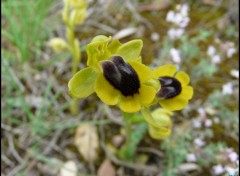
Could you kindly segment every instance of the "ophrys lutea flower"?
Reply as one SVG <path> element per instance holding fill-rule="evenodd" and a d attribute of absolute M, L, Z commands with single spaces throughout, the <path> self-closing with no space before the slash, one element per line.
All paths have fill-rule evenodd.
<path fill-rule="evenodd" d="M 159 88 L 151 86 L 153 81 L 154 75 L 150 68 L 139 62 L 141 59 L 139 55 L 142 47 L 142 40 L 134 40 L 124 44 L 122 44 L 117 40 L 110 42 L 110 39 L 104 36 L 97 36 L 87 47 L 88 60 L 87 63 L 88 67 L 75 74 L 68 84 L 70 94 L 76 98 L 83 98 L 88 96 L 94 92 L 96 92 L 97 96 L 105 103 L 109 105 L 119 105 L 120 109 L 125 112 L 136 112 L 140 110 L 142 106 L 147 106 L 152 102 Z"/>
<path fill-rule="evenodd" d="M 192 87 L 188 85 L 190 81 L 189 77 L 185 72 L 181 71 L 177 72 L 177 70 L 176 66 L 172 65 L 163 65 L 165 66 L 161 66 L 154 70 L 154 74 L 156 79 L 158 79 L 161 85 L 161 87 L 156 96 L 158 101 L 163 108 L 173 111 L 178 110 L 180 110 L 187 106 L 189 100 L 192 98 L 193 94 L 193 89 Z"/>

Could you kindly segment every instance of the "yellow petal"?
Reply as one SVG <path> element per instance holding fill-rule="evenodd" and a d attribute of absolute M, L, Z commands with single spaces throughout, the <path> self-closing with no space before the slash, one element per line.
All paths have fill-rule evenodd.
<path fill-rule="evenodd" d="M 121 96 L 119 104 L 121 110 L 125 112 L 131 113 L 139 111 L 141 107 L 140 103 L 136 100 L 137 99 L 131 96 L 126 96 L 128 97 L 122 96 Z"/>
<path fill-rule="evenodd" d="M 162 139 L 163 139 L 167 137 L 171 134 L 171 128 L 167 128 L 161 127 L 163 128 L 157 128 L 153 126 L 149 125 L 149 133 L 152 138 L 161 140 Z"/>
<path fill-rule="evenodd" d="M 185 72 L 181 71 L 177 73 L 175 77 L 175 78 L 181 82 L 181 85 L 185 85 L 189 84 L 190 80 L 189 76 L 185 73 Z"/>
<path fill-rule="evenodd" d="M 182 98 L 188 99 L 188 100 L 192 98 L 193 94 L 193 88 L 190 86 L 183 86 L 182 89 L 182 91 L 180 95 L 177 95 L 182 97 L 184 97 Z"/>
<path fill-rule="evenodd" d="M 75 74 L 74 75 L 69 82 L 68 85 L 70 95 L 76 98 L 84 98 L 88 96 L 94 92 L 94 84 L 97 77 L 97 73 L 93 68 L 89 67 L 88 67 L 81 70 Z"/>
<path fill-rule="evenodd" d="M 129 63 L 137 73 L 138 76 L 140 81 L 142 81 L 140 82 L 146 81 L 152 78 L 153 78 L 154 75 L 153 74 L 152 70 L 148 67 L 143 64 L 142 64 L 138 62 L 129 62 Z"/>
<path fill-rule="evenodd" d="M 156 94 L 156 90 L 152 87 L 145 85 L 142 84 L 139 90 L 139 94 L 137 94 L 135 95 L 137 99 L 141 102 L 142 105 L 147 105 L 151 103 L 152 103 L 152 102 L 154 99 Z"/>
<path fill-rule="evenodd" d="M 98 97 L 105 103 L 109 105 L 116 105 L 118 101 L 120 93 L 117 89 L 116 89 L 107 81 L 102 73 L 98 75 L 95 85 L 95 90 Z"/>
<path fill-rule="evenodd" d="M 161 66 L 155 69 L 154 72 L 155 77 L 158 78 L 162 76 L 174 76 L 175 73 L 177 69 L 176 66 L 172 65 L 163 65 L 165 66 Z"/>
<path fill-rule="evenodd" d="M 179 110 L 183 109 L 186 105 L 187 107 L 188 101 L 189 100 L 185 98 L 180 96 L 176 96 L 176 97 L 168 99 L 159 99 L 159 101 L 160 105 L 164 108 L 172 111 Z"/>

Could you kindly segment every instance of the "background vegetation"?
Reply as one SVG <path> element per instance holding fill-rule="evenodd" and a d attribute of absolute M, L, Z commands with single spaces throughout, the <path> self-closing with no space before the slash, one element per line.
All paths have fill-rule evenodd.
<path fill-rule="evenodd" d="M 123 42 L 138 38 L 142 39 L 144 44 L 142 55 L 144 63 L 149 65 L 153 68 L 160 65 L 169 63 L 177 65 L 189 74 L 194 91 L 194 96 L 187 107 L 182 111 L 174 113 L 172 135 L 167 139 L 160 141 L 153 140 L 143 131 L 146 127 L 143 123 L 135 128 L 140 132 L 133 132 L 133 138 L 137 140 L 128 149 L 133 156 L 131 161 L 122 161 L 112 154 L 108 155 L 110 151 L 114 152 L 124 140 L 123 122 L 119 109 L 115 107 L 106 107 L 95 95 L 79 100 L 79 115 L 71 115 L 69 108 L 71 98 L 68 94 L 67 84 L 71 76 L 71 55 L 67 52 L 56 55 L 46 43 L 53 37 L 60 37 L 65 38 L 65 27 L 61 18 L 63 1 L 6 0 L 2 3 L 1 24 L 1 65 L 1 94 L 2 98 L 1 109 L 1 140 L 2 154 L 1 161 L 2 175 L 9 176 L 49 176 L 62 174 L 63 165 L 68 161 L 74 162 L 78 171 L 78 175 L 104 175 L 103 163 L 110 175 L 159 175 L 163 176 L 188 175 L 210 176 L 217 175 L 229 175 L 237 170 L 239 162 L 238 157 L 239 133 L 238 104 L 239 54 L 238 50 L 239 40 L 239 2 L 234 0 L 201 0 L 197 1 L 133 0 L 103 0 L 99 1 L 89 0 L 89 4 L 86 21 L 75 29 L 75 33 L 81 42 L 82 60 L 79 64 L 79 69 L 84 67 L 86 63 L 86 57 L 85 47 L 94 36 L 101 34 L 118 38 Z M 77 127 L 83 123 L 95 125 L 99 139 L 99 146 L 97 150 L 97 160 L 89 161 L 80 154 L 74 142 L 74 138 Z M 182 13 L 179 5 L 183 5 L 189 9 L 185 16 L 189 21 L 179 25 L 177 21 L 169 15 L 170 11 L 177 13 Z"/>

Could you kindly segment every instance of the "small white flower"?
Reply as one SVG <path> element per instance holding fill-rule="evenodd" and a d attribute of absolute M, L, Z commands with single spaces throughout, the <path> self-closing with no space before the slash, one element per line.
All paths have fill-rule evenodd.
<path fill-rule="evenodd" d="M 198 108 L 197 110 L 200 116 L 202 117 L 206 115 L 206 112 L 204 108 Z"/>
<path fill-rule="evenodd" d="M 226 148 L 225 151 L 229 154 L 233 152 L 233 148 Z"/>
<path fill-rule="evenodd" d="M 185 30 L 180 28 L 178 29 L 170 28 L 168 31 L 168 35 L 170 38 L 170 39 L 174 40 L 179 38 L 183 35 L 184 31 Z"/>
<path fill-rule="evenodd" d="M 224 95 L 228 95 L 229 93 L 229 95 L 233 94 L 233 84 L 234 83 L 230 82 L 225 84 L 222 86 L 222 92 Z"/>
<path fill-rule="evenodd" d="M 234 55 L 232 54 L 235 54 L 237 50 L 235 49 L 237 48 L 229 48 L 227 51 L 227 57 L 230 58 Z"/>
<path fill-rule="evenodd" d="M 180 55 L 179 50 L 175 49 L 176 48 L 171 48 L 170 51 L 171 56 L 174 62 L 176 63 L 180 63 L 181 62 L 181 58 Z"/>
<path fill-rule="evenodd" d="M 194 153 L 190 153 L 188 154 L 187 154 L 186 158 L 188 162 L 196 162 L 196 155 Z"/>
<path fill-rule="evenodd" d="M 207 52 L 208 56 L 213 56 L 215 54 L 216 50 L 217 49 L 213 46 L 211 44 L 208 48 Z"/>
<path fill-rule="evenodd" d="M 236 152 L 232 152 L 228 154 L 228 158 L 229 158 L 231 162 L 236 162 L 238 159 L 238 154 Z"/>
<path fill-rule="evenodd" d="M 201 140 L 203 139 L 197 138 L 193 140 L 195 141 L 194 142 L 197 146 L 201 147 L 205 145 L 205 141 Z"/>
<path fill-rule="evenodd" d="M 178 38 L 182 36 L 184 33 L 184 29 L 178 28 L 180 29 L 176 29 L 175 31 L 176 35 Z"/>
<path fill-rule="evenodd" d="M 225 171 L 224 167 L 221 165 L 215 165 L 217 166 L 213 166 L 213 171 L 214 175 L 220 175 L 224 173 Z"/>
<path fill-rule="evenodd" d="M 166 20 L 166 21 L 170 22 L 174 22 L 175 16 L 175 15 L 174 11 L 170 11 L 167 13 Z"/>
<path fill-rule="evenodd" d="M 184 18 L 180 13 L 176 13 L 175 15 L 174 22 L 175 24 L 179 25 L 184 19 Z"/>
<path fill-rule="evenodd" d="M 158 42 L 160 37 L 159 34 L 155 32 L 151 34 L 151 40 L 156 42 L 157 40 Z"/>
<path fill-rule="evenodd" d="M 196 128 L 201 128 L 202 126 L 201 121 L 198 119 L 193 119 L 192 122 L 193 127 Z"/>
<path fill-rule="evenodd" d="M 219 64 L 221 62 L 221 58 L 220 55 L 215 55 L 211 57 L 211 59 L 212 63 L 217 64 Z"/>
<path fill-rule="evenodd" d="M 204 122 L 205 127 L 211 127 L 212 125 L 212 120 L 208 119 L 207 118 Z"/>
<path fill-rule="evenodd" d="M 238 78 L 239 78 L 239 70 L 236 70 L 234 69 L 230 71 L 230 73 L 233 77 Z"/>
<path fill-rule="evenodd" d="M 224 168 L 228 174 L 229 175 L 233 175 L 239 170 L 237 168 L 233 168 L 228 166 L 225 166 Z"/>
<path fill-rule="evenodd" d="M 183 4 L 181 7 L 180 12 L 182 15 L 186 17 L 187 15 L 188 17 L 189 6 L 187 4 Z"/>
<path fill-rule="evenodd" d="M 189 24 L 190 20 L 190 18 L 189 17 L 185 17 L 183 20 L 178 23 L 179 27 L 184 28 Z"/>

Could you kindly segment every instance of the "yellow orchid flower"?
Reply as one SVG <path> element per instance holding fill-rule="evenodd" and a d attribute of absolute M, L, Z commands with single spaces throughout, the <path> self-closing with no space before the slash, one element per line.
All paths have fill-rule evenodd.
<path fill-rule="evenodd" d="M 156 79 L 158 79 L 161 85 L 161 87 L 157 94 L 157 100 L 163 108 L 173 111 L 178 110 L 180 110 L 187 106 L 189 100 L 192 98 L 193 94 L 193 89 L 192 87 L 188 85 L 190 81 L 189 77 L 185 72 L 181 71 L 177 72 L 177 70 L 176 66 L 172 65 L 163 65 L 165 66 L 161 66 L 154 70 L 154 74 Z"/>
<path fill-rule="evenodd" d="M 142 106 L 148 106 L 153 100 L 159 88 L 160 82 L 158 88 L 151 86 L 153 81 L 154 75 L 150 68 L 140 63 L 141 58 L 139 55 L 142 48 L 142 40 L 133 40 L 122 45 L 118 40 L 114 40 L 110 43 L 111 37 L 97 36 L 92 41 L 87 47 L 88 60 L 87 63 L 88 67 L 75 74 L 68 83 L 69 91 L 72 96 L 76 98 L 84 98 L 90 95 L 94 92 L 96 92 L 97 96 L 105 103 L 109 105 L 119 105 L 120 109 L 125 112 L 136 112 L 140 110 Z"/>

